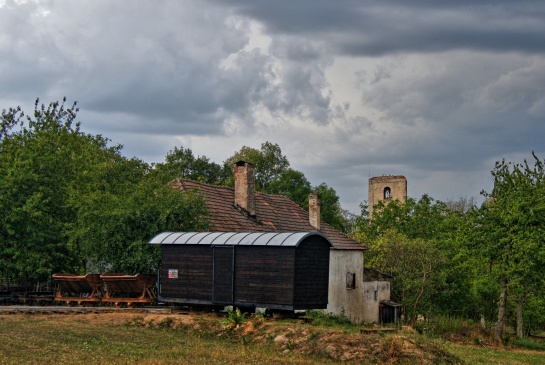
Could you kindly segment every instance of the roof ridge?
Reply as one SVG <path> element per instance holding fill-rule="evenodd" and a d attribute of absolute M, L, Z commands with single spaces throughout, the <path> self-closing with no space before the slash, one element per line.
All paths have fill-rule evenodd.
<path fill-rule="evenodd" d="M 223 188 L 234 191 L 234 188 L 223 185 L 219 185 L 207 183 L 195 180 L 188 179 L 182 178 L 177 178 L 176 180 L 180 182 L 183 186 L 184 182 L 189 182 L 209 187 L 216 188 L 218 187 Z"/>

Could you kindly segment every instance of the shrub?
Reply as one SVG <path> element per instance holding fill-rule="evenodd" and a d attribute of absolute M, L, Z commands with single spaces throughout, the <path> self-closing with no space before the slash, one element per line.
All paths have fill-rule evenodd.
<path fill-rule="evenodd" d="M 316 310 L 311 311 L 307 312 L 307 316 L 313 318 L 312 325 L 331 327 L 339 327 L 337 326 L 346 327 L 350 327 L 355 326 L 345 314 L 343 309 L 340 315 L 335 315 L 331 313 L 328 313 L 324 311 Z"/>
<path fill-rule="evenodd" d="M 511 341 L 511 344 L 514 346 L 531 350 L 545 351 L 545 343 L 529 339 L 516 339 Z"/>

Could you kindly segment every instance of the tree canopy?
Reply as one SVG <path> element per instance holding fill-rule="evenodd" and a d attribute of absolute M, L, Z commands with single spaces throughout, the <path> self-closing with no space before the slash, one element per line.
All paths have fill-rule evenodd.
<path fill-rule="evenodd" d="M 181 197 L 173 193 L 147 164 L 137 159 L 127 159 L 121 155 L 121 145 L 109 146 L 109 140 L 101 136 L 84 133 L 76 120 L 78 109 L 75 103 L 67 107 L 65 98 L 62 102 L 53 102 L 47 106 L 36 101 L 34 113 L 28 116 L 19 108 L 3 109 L 1 119 L 0 156 L 0 264 L 6 270 L 12 272 L 27 272 L 30 277 L 46 277 L 55 272 L 83 273 L 90 264 L 104 263 L 103 268 L 128 272 L 156 270 L 157 258 L 147 241 L 158 231 L 177 228 L 191 228 L 202 225 L 201 218 L 205 215 L 203 200 L 196 196 Z M 193 219 L 189 220 L 182 213 L 191 209 Z"/>

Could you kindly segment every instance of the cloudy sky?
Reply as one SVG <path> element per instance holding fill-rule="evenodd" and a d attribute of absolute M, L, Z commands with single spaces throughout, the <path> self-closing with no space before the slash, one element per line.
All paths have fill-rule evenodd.
<path fill-rule="evenodd" d="M 264 141 L 278 143 L 294 169 L 302 171 L 314 186 L 324 181 L 338 192 L 343 207 L 357 213 L 360 202 L 367 200 L 368 177 L 386 174 L 407 176 L 409 195 L 418 199 L 424 192 L 439 200 L 478 197 L 481 190 L 492 189 L 490 174 L 495 162 L 503 158 L 518 162 L 531 157 L 532 149 L 545 159 L 545 1 L 457 1 L 275 0 L 147 0 L 0 0 L 0 110 L 20 105 L 29 113 L 36 98 L 47 103 L 67 97 L 70 102 L 78 101 L 83 129 L 88 133 L 101 134 L 124 146 L 124 153 L 151 162 L 161 162 L 170 149 L 182 146 L 219 164 L 244 145 L 259 148 Z"/>

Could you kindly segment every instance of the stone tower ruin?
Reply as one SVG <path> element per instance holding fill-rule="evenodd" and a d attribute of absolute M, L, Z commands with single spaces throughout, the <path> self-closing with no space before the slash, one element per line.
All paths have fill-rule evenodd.
<path fill-rule="evenodd" d="M 378 202 L 388 200 L 393 201 L 398 200 L 405 203 L 407 195 L 407 179 L 403 176 L 382 175 L 382 176 L 369 178 L 368 204 L 369 214 L 369 218 L 372 218 L 373 208 Z"/>

